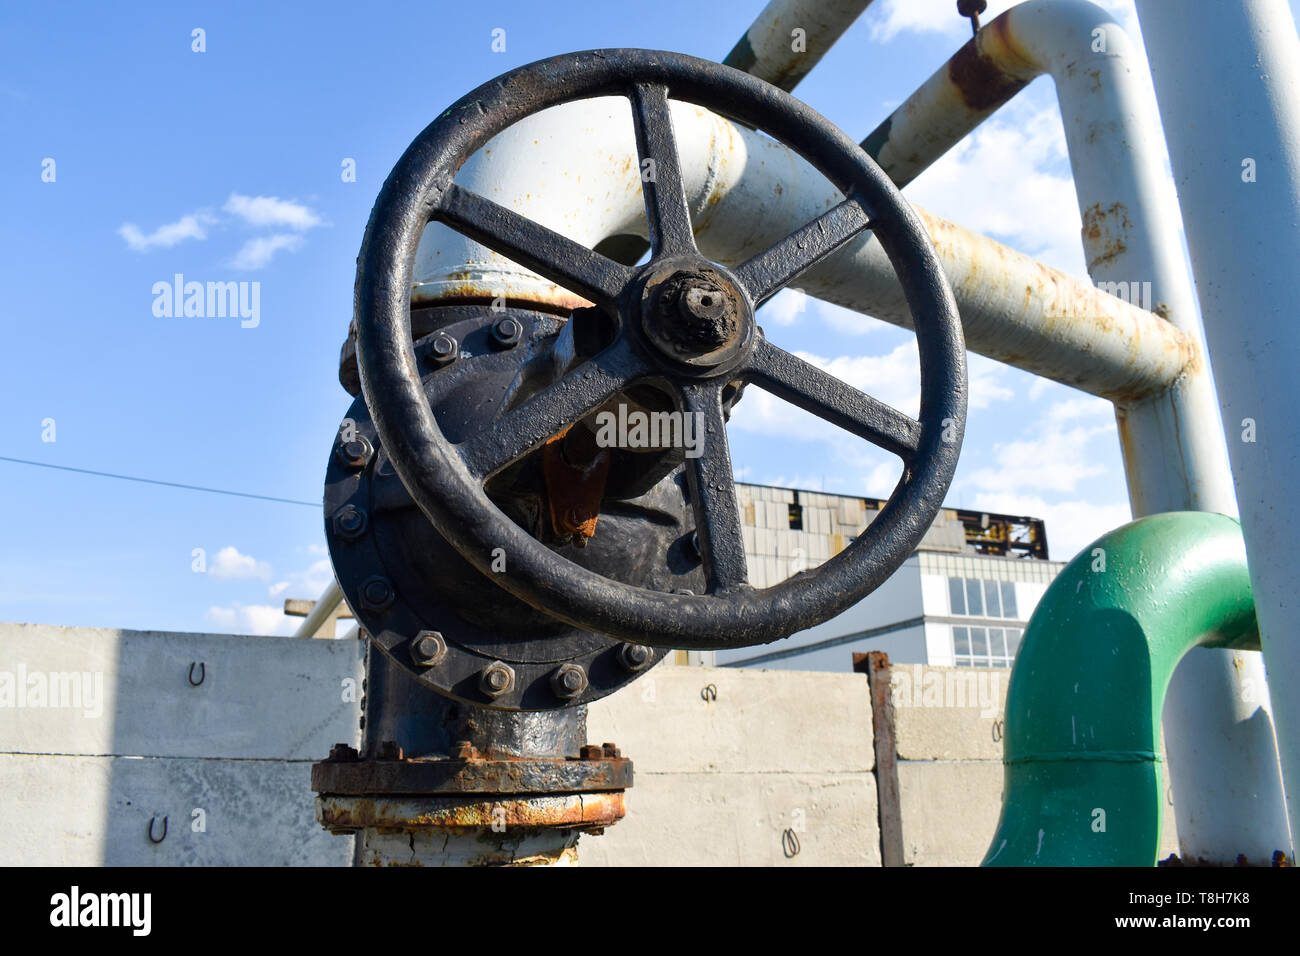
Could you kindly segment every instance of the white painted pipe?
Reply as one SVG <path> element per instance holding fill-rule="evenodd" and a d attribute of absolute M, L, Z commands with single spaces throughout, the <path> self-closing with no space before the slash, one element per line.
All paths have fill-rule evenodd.
<path fill-rule="evenodd" d="M 1300 296 L 1300 44 L 1290 8 L 1284 0 L 1217 0 L 1190 10 L 1164 0 L 1138 0 L 1137 5 L 1159 100 L 1224 417 L 1266 663 L 1293 838 L 1300 835 L 1300 696 L 1290 693 L 1300 672 L 1300 625 L 1295 616 L 1296 571 L 1300 566 L 1300 519 L 1293 500 L 1300 485 L 1300 421 L 1294 413 L 1296 367 L 1300 354 L 1300 330 L 1295 315 Z M 1263 696 L 1257 683 L 1251 704 Z"/>
<path fill-rule="evenodd" d="M 919 209 L 955 293 L 970 350 L 1110 399 L 1130 401 L 1165 390 L 1198 361 L 1195 346 L 1182 333 L 1154 315 L 995 242 Z M 590 247 L 618 235 L 645 236 L 643 200 L 628 103 L 624 98 L 600 98 L 554 108 L 526 119 L 496 137 L 461 169 L 456 182 Z M 695 106 L 674 102 L 672 108 L 685 184 L 701 251 L 722 263 L 737 263 L 768 247 L 840 201 L 840 194 L 802 158 L 780 144 Z M 428 226 L 415 258 L 414 304 L 501 298 L 562 310 L 585 304 L 584 300 L 438 223 Z M 893 270 L 877 240 L 867 234 L 797 280 L 807 293 L 906 327 L 912 321 Z"/>
<path fill-rule="evenodd" d="M 1150 306 L 1195 343 L 1198 356 L 1205 355 L 1192 285 L 1184 262 L 1177 210 L 1164 178 L 1164 152 L 1151 85 L 1132 41 L 1107 11 L 1085 0 L 1030 0 L 993 19 L 863 142 L 896 182 L 908 183 L 1038 75 L 1050 74 L 1056 85 L 1083 227 L 1082 240 L 1092 280 L 1150 292 Z M 1190 653 L 1174 676 L 1167 696 L 1165 730 L 1183 855 L 1231 864 L 1239 853 L 1264 859 L 1285 839 L 1286 821 L 1268 704 L 1252 700 L 1248 690 L 1266 686 L 1263 661 L 1258 653 L 1200 649 Z M 1216 396 L 1207 363 L 1198 357 L 1173 388 L 1142 401 L 1120 401 L 1115 409 L 1134 517 L 1172 510 L 1201 510 L 1237 514 Z M 1179 21 L 1201 14 L 1182 7 Z"/>
<path fill-rule="evenodd" d="M 295 637 L 313 638 L 316 633 L 340 604 L 343 600 L 343 594 L 336 579 L 332 579 L 314 604 L 311 610 L 295 633 Z"/>
<path fill-rule="evenodd" d="M 727 65 L 744 71 L 788 91 L 793 89 L 870 4 L 873 0 L 771 0 L 722 62 Z"/>

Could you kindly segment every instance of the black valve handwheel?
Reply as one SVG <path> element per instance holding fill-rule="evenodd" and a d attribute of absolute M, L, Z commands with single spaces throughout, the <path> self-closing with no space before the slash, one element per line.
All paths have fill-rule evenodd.
<path fill-rule="evenodd" d="M 355 297 L 358 360 L 366 403 L 397 474 L 432 524 L 464 557 L 517 597 L 572 625 L 643 644 L 681 648 L 721 648 L 769 642 L 831 618 L 874 590 L 912 553 L 940 509 L 958 460 L 966 412 L 965 347 L 956 305 L 928 236 L 915 213 L 873 160 L 825 118 L 778 88 L 729 67 L 673 53 L 620 49 L 560 55 L 513 70 L 466 95 L 421 132 L 390 173 L 373 209 L 359 258 Z M 616 582 L 561 558 L 500 511 L 485 494 L 485 481 L 638 381 L 652 379 L 675 390 L 679 410 L 703 416 L 703 455 L 686 458 L 688 485 L 710 592 L 698 595 L 662 593 Z M 423 231 L 438 221 L 593 302 L 610 316 L 616 330 L 611 344 L 458 445 L 445 439 L 428 404 L 413 353 L 409 317 L 413 261 Z M 723 410 L 723 390 L 737 381 L 755 385 L 902 458 L 903 476 L 878 516 L 850 546 L 827 562 L 764 590 L 749 587 Z M 612 95 L 628 96 L 642 167 L 655 170 L 644 188 L 652 258 L 642 267 L 625 266 L 453 183 L 456 172 L 490 138 L 526 116 L 569 101 Z M 766 341 L 754 323 L 754 310 L 797 276 L 868 228 L 890 258 L 911 310 L 922 367 L 919 422 Z M 766 133 L 798 152 L 847 198 L 760 255 L 729 269 L 707 260 L 696 250 L 669 112 L 669 97 L 701 106 Z M 492 569 L 499 554 L 506 555 L 506 571 Z"/>

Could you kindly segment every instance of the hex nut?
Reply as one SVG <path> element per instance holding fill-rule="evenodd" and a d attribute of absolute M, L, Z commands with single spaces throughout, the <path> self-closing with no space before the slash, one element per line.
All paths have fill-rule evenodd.
<path fill-rule="evenodd" d="M 513 668 L 501 661 L 495 661 L 481 671 L 479 684 L 480 690 L 487 696 L 495 699 L 507 693 L 514 687 L 515 677 Z"/>
<path fill-rule="evenodd" d="M 622 643 L 617 651 L 617 658 L 620 665 L 629 672 L 636 672 L 644 669 L 653 662 L 654 654 L 653 650 L 645 645 L 630 643 Z"/>
<path fill-rule="evenodd" d="M 585 670 L 579 665 L 571 663 L 566 663 L 555 669 L 550 676 L 550 685 L 556 696 L 562 699 L 573 699 L 582 694 L 588 688 L 588 680 Z"/>
<path fill-rule="evenodd" d="M 368 463 L 374 452 L 373 447 L 367 438 L 357 435 L 346 441 L 341 440 L 338 446 L 338 458 L 346 465 L 353 468 L 362 468 Z"/>
<path fill-rule="evenodd" d="M 421 630 L 410 644 L 410 654 L 413 661 L 416 665 L 424 667 L 432 667 L 438 665 L 445 659 L 448 650 L 444 637 L 440 632 L 432 630 Z"/>
<path fill-rule="evenodd" d="M 492 343 L 498 348 L 511 348 L 520 342 L 523 332 L 523 325 L 519 320 L 513 317 L 508 316 L 500 319 L 493 325 L 491 332 Z"/>
<path fill-rule="evenodd" d="M 358 538 L 365 532 L 368 522 L 368 517 L 366 511 L 348 503 L 336 513 L 333 519 L 333 526 L 336 534 L 344 539 L 351 540 Z"/>
<path fill-rule="evenodd" d="M 379 576 L 372 576 L 363 582 L 360 591 L 360 599 L 363 607 L 375 611 L 383 610 L 390 606 L 396 598 L 391 584 L 386 578 Z"/>
<path fill-rule="evenodd" d="M 446 332 L 439 332 L 435 336 L 428 349 L 428 358 L 431 363 L 438 367 L 444 366 L 456 360 L 459 354 L 459 345 L 456 339 Z"/>

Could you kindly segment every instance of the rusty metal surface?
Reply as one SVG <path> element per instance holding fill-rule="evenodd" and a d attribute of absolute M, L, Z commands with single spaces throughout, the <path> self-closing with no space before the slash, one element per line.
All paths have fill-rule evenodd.
<path fill-rule="evenodd" d="M 312 790 L 322 794 L 454 794 L 458 793 L 527 794 L 567 793 L 623 790 L 633 785 L 633 764 L 626 758 L 602 755 L 599 759 L 541 759 L 537 758 L 485 759 L 474 756 L 433 759 L 329 760 L 312 766 Z"/>
<path fill-rule="evenodd" d="M 724 64 L 747 72 L 788 92 L 794 88 L 873 0 L 771 0 L 724 59 Z"/>
<path fill-rule="evenodd" d="M 459 831 L 483 830 L 484 837 L 490 841 L 495 833 L 504 832 L 506 839 L 518 841 L 518 830 L 575 830 L 597 832 L 618 822 L 625 814 L 624 792 L 608 792 L 538 796 L 523 798 L 440 795 L 436 796 L 354 796 L 327 794 L 317 797 L 316 818 L 324 828 L 343 833 L 369 828 L 400 831 L 427 830 L 449 831 L 452 836 Z"/>

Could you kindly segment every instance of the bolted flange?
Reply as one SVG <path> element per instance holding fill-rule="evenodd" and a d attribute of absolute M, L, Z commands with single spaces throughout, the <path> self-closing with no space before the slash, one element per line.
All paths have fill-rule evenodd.
<path fill-rule="evenodd" d="M 480 676 L 479 687 L 482 692 L 489 697 L 496 698 L 508 693 L 514 686 L 515 676 L 513 668 L 501 661 L 494 661 L 483 670 Z"/>
<path fill-rule="evenodd" d="M 654 653 L 652 649 L 645 645 L 630 643 L 622 643 L 618 649 L 617 656 L 620 665 L 629 672 L 636 672 L 646 668 L 654 661 Z"/>
<path fill-rule="evenodd" d="M 440 632 L 432 630 L 422 630 L 417 634 L 410 647 L 411 658 L 416 665 L 423 667 L 432 667 L 440 664 L 447 654 L 447 647 L 444 637 Z"/>
<path fill-rule="evenodd" d="M 336 533 L 344 539 L 353 540 L 359 537 L 365 532 L 368 522 L 368 517 L 366 511 L 348 503 L 336 513 L 333 520 Z"/>
<path fill-rule="evenodd" d="M 565 663 L 553 671 L 550 677 L 550 684 L 557 697 L 564 699 L 570 699 L 578 696 L 587 688 L 588 682 L 585 670 L 579 665 L 571 663 Z"/>
<path fill-rule="evenodd" d="M 440 367 L 455 361 L 459 354 L 459 344 L 454 337 L 445 332 L 438 332 L 431 343 L 427 354 L 429 362 L 435 366 Z"/>
<path fill-rule="evenodd" d="M 491 341 L 495 348 L 511 348 L 519 343 L 523 334 L 523 324 L 516 318 L 507 316 L 498 320 L 493 326 L 491 332 Z"/>
<path fill-rule="evenodd" d="M 378 611 L 388 608 L 395 599 L 395 594 L 391 584 L 387 579 L 381 576 L 372 576 L 364 581 L 360 590 L 362 603 L 367 609 Z"/>
<path fill-rule="evenodd" d="M 338 457 L 346 465 L 353 468 L 360 468 L 366 465 L 373 454 L 373 448 L 368 439 L 359 434 L 348 440 L 341 441 L 338 447 Z"/>

